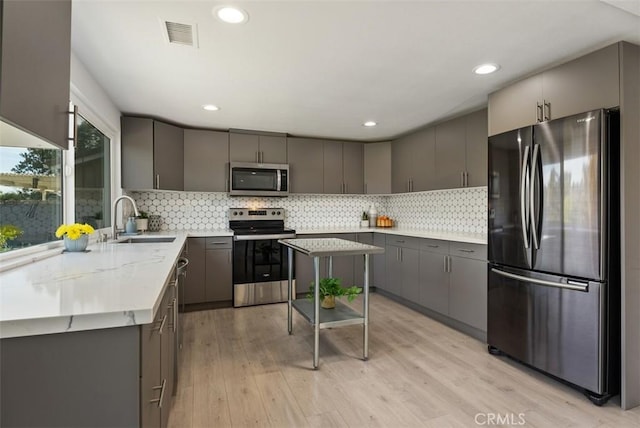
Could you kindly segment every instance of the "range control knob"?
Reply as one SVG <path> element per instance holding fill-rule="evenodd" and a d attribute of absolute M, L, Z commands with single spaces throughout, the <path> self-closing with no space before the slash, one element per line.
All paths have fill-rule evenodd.
<path fill-rule="evenodd" d="M 272 210 L 271 215 L 275 215 L 276 213 L 277 212 L 273 211 Z"/>
<path fill-rule="evenodd" d="M 233 214 L 235 216 L 239 215 L 238 214 L 237 211 L 234 211 Z"/>
<path fill-rule="evenodd" d="M 239 212 L 239 215 L 242 216 L 243 214 L 243 212 Z"/>
<path fill-rule="evenodd" d="M 279 211 L 277 211 L 277 215 L 281 215 L 281 212 Z"/>

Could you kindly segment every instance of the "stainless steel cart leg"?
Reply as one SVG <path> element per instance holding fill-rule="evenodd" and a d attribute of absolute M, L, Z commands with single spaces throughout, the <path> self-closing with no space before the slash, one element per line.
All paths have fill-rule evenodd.
<path fill-rule="evenodd" d="M 364 291 L 363 314 L 364 319 L 363 330 L 363 359 L 366 361 L 368 358 L 368 328 L 369 306 L 369 263 L 370 259 L 369 254 L 364 254 Z"/>
<path fill-rule="evenodd" d="M 319 364 L 319 345 L 320 323 L 320 297 L 319 289 L 320 277 L 319 273 L 320 267 L 320 258 L 317 256 L 313 258 L 314 264 L 314 274 L 315 278 L 314 295 L 314 343 L 313 369 L 317 369 Z"/>
<path fill-rule="evenodd" d="M 294 296 L 292 296 L 292 292 L 293 286 L 292 288 L 293 266 L 293 249 L 290 247 L 288 247 L 288 332 L 291 336 L 292 332 L 292 300 Z"/>

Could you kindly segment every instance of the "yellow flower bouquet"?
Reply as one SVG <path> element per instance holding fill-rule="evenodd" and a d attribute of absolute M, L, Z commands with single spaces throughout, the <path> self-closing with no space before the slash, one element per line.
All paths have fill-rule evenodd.
<path fill-rule="evenodd" d="M 94 228 L 88 224 L 82 224 L 76 223 L 67 225 L 63 224 L 56 230 L 55 234 L 57 238 L 63 237 L 64 241 L 65 251 L 72 252 L 85 252 L 88 245 L 88 235 L 94 232 Z"/>
<path fill-rule="evenodd" d="M 94 229 L 91 225 L 87 224 L 82 224 L 76 223 L 67 225 L 63 224 L 59 226 L 54 235 L 58 238 L 63 237 L 73 240 L 77 240 L 83 235 L 87 235 L 93 233 Z"/>

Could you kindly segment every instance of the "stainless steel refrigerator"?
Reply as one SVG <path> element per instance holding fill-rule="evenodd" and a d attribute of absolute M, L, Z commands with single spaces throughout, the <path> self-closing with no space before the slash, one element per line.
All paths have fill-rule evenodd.
<path fill-rule="evenodd" d="M 488 323 L 487 340 L 490 353 L 507 355 L 583 390 L 595 404 L 601 405 L 619 390 L 619 289 L 619 142 L 619 118 L 617 112 L 596 110 L 489 137 L 489 154 Z"/>

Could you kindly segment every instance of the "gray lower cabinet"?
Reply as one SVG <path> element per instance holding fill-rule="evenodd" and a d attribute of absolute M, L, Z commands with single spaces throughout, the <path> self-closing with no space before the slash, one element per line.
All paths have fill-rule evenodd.
<path fill-rule="evenodd" d="M 416 302 L 419 300 L 419 292 L 420 288 L 419 275 L 419 239 L 415 238 L 394 236 L 387 236 L 385 251 L 386 257 L 386 290 L 405 299 Z"/>
<path fill-rule="evenodd" d="M 0 347 L 0 426 L 11 427 L 55 426 L 62 427 L 166 427 L 171 403 L 175 352 L 176 314 L 173 306 L 175 287 L 168 286 L 153 323 L 146 325 L 1 339 Z"/>
<path fill-rule="evenodd" d="M 486 245 L 461 243 L 431 239 L 425 239 L 393 235 L 386 235 L 386 249 L 384 264 L 374 258 L 375 284 L 377 288 L 417 307 L 428 309 L 430 314 L 436 313 L 442 315 L 444 320 L 452 320 L 452 325 L 480 338 L 486 330 L 487 277 L 486 270 Z M 382 239 L 375 240 L 380 234 L 374 234 L 374 245 L 383 246 Z M 386 271 L 381 271 L 380 265 L 384 265 Z"/>
<path fill-rule="evenodd" d="M 487 331 L 487 265 L 485 261 L 455 256 L 450 256 L 450 263 L 449 313 L 450 317 L 483 331 Z"/>
<path fill-rule="evenodd" d="M 227 192 L 228 190 L 229 133 L 225 132 L 205 130 L 184 129 L 184 191 Z"/>
<path fill-rule="evenodd" d="M 141 355 L 140 402 L 140 425 L 144 427 L 166 427 L 168 423 L 169 412 L 171 407 L 171 398 L 175 380 L 174 377 L 175 347 L 177 320 L 175 306 L 176 302 L 174 288 L 170 286 L 166 291 L 155 319 L 153 323 L 141 327 L 140 349 Z"/>
<path fill-rule="evenodd" d="M 419 304 L 429 309 L 445 315 L 449 314 L 449 284 L 448 259 L 449 243 L 445 241 L 428 240 L 424 245 L 420 253 L 420 285 Z"/>
<path fill-rule="evenodd" d="M 57 1 L 0 1 L 0 86 L 0 116 L 2 120 L 43 139 L 62 149 L 68 149 L 69 121 L 70 66 L 71 50 L 71 0 Z"/>
<path fill-rule="evenodd" d="M 231 302 L 233 298 L 233 283 L 232 274 L 233 270 L 232 263 L 232 242 L 231 238 L 206 238 L 206 255 L 205 296 L 207 302 Z"/>
<path fill-rule="evenodd" d="M 318 140 L 305 138 L 289 138 L 287 147 L 290 172 L 290 193 L 323 193 L 323 179 L 324 175 L 323 158 L 323 145 L 322 140 Z"/>
<path fill-rule="evenodd" d="M 122 186 L 127 189 L 147 190 L 151 189 L 174 190 L 184 190 L 184 133 L 182 128 L 162 122 L 147 118 L 122 116 L 121 120 L 122 176 Z"/>
<path fill-rule="evenodd" d="M 371 259 L 371 265 L 373 274 L 372 279 L 372 285 L 377 288 L 385 290 L 386 288 L 386 263 L 385 254 L 374 254 Z M 387 247 L 386 246 L 386 235 L 381 233 L 373 233 L 373 245 L 383 248 Z"/>
<path fill-rule="evenodd" d="M 206 238 L 194 237 L 187 238 L 187 249 L 185 254 L 189 261 L 187 268 L 187 274 L 184 280 L 184 285 L 183 298 L 181 304 L 192 304 L 206 302 L 205 293 L 206 259 L 205 249 L 206 247 Z"/>
<path fill-rule="evenodd" d="M 232 237 L 226 237 L 193 237 L 187 239 L 187 256 L 189 263 L 187 270 L 187 275 L 184 282 L 184 304 L 196 304 L 214 302 L 231 302 L 233 298 L 232 269 Z"/>

